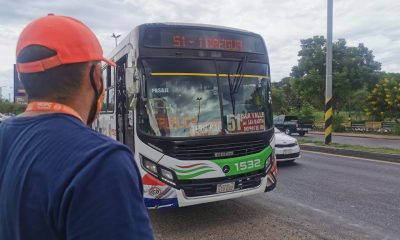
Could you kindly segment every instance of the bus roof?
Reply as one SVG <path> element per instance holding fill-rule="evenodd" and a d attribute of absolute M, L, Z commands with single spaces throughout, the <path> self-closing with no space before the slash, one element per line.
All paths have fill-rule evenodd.
<path fill-rule="evenodd" d="M 159 22 L 154 23 L 146 23 L 138 25 L 126 35 L 124 39 L 107 55 L 110 59 L 114 61 L 124 54 L 125 54 L 137 44 L 136 40 L 140 28 L 163 27 L 181 27 L 196 28 L 212 30 L 222 30 L 229 31 L 246 34 L 250 35 L 254 35 L 262 38 L 263 37 L 259 34 L 252 32 L 246 30 L 228 27 L 223 26 L 206 24 L 192 23 L 188 23 L 166 22 L 163 23 Z"/>
<path fill-rule="evenodd" d="M 191 23 L 187 23 L 169 22 L 166 22 L 162 23 L 149 23 L 138 25 L 138 27 L 186 27 L 200 28 L 207 29 L 215 29 L 232 31 L 250 34 L 258 35 L 260 35 L 246 30 L 235 28 L 209 24 Z"/>

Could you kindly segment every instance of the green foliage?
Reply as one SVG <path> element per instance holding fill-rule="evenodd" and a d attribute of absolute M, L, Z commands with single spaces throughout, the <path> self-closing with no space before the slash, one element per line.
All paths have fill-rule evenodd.
<path fill-rule="evenodd" d="M 378 79 L 378 72 L 381 68 L 381 63 L 374 61 L 374 55 L 372 54 L 372 50 L 370 50 L 361 43 L 356 47 L 347 47 L 345 39 L 339 39 L 333 46 L 333 72 L 339 72 L 345 75 L 347 79 L 349 79 L 352 90 L 358 89 L 366 85 L 370 89 L 373 85 L 377 83 Z"/>
<path fill-rule="evenodd" d="M 365 108 L 366 114 L 372 117 L 376 120 L 382 120 L 387 118 L 396 120 L 400 118 L 400 77 L 396 78 L 386 78 L 377 83 L 370 93 L 368 97 L 368 103 Z"/>
<path fill-rule="evenodd" d="M 278 115 L 283 114 L 285 114 L 286 107 L 287 104 L 286 99 L 284 95 L 284 91 L 281 89 L 274 86 L 272 88 L 272 107 L 274 114 Z"/>
<path fill-rule="evenodd" d="M 396 124 L 393 130 L 393 134 L 396 135 L 400 136 L 400 124 Z"/>
<path fill-rule="evenodd" d="M 326 53 L 325 55 L 326 49 L 325 50 L 326 41 L 323 36 L 315 36 L 311 38 L 300 40 L 301 48 L 298 54 L 300 58 L 298 65 L 293 67 L 292 70 L 291 76 L 295 78 L 300 78 L 310 73 L 311 70 L 314 70 L 317 74 L 321 75 L 325 75 L 325 65 Z"/>
<path fill-rule="evenodd" d="M 301 107 L 301 101 L 298 93 L 294 85 L 295 84 L 295 80 L 294 78 L 286 77 L 288 78 L 284 78 L 279 82 L 274 82 L 272 83 L 273 89 L 273 109 L 276 114 L 286 114 L 291 111 L 295 109 L 300 109 Z M 275 100 L 275 104 L 274 106 L 274 102 Z"/>
<path fill-rule="evenodd" d="M 347 108 L 352 110 L 359 113 L 363 112 L 365 107 L 366 107 L 367 103 L 366 99 L 368 99 L 369 92 L 368 91 L 366 86 L 363 87 L 351 93 L 351 96 L 348 103 L 350 106 Z"/>
<path fill-rule="evenodd" d="M 303 106 L 298 110 L 294 110 L 290 112 L 290 115 L 293 115 L 298 116 L 299 119 L 304 120 L 315 120 L 315 116 L 314 115 L 316 111 L 316 110 L 310 103 L 306 102 L 305 102 Z"/>
<path fill-rule="evenodd" d="M 25 110 L 26 106 L 24 105 L 13 103 L 8 101 L 0 100 L 0 113 L 7 114 L 11 114 L 9 113 L 15 114 L 19 114 L 23 112 Z"/>
<path fill-rule="evenodd" d="M 337 112 L 347 110 L 346 107 L 351 98 L 351 94 L 350 81 L 347 76 L 346 73 L 342 72 L 334 72 L 333 75 L 332 87 L 333 87 L 332 91 L 333 95 L 333 110 Z"/>
<path fill-rule="evenodd" d="M 340 114 L 337 114 L 333 116 L 333 123 L 332 121 L 333 131 L 336 132 L 341 132 L 345 131 L 345 127 L 341 124 L 343 124 L 345 120 L 345 116 L 344 116 Z"/>
<path fill-rule="evenodd" d="M 304 105 L 306 102 L 310 104 L 315 108 L 319 109 L 323 109 L 324 107 L 325 82 L 325 78 L 319 74 L 316 70 L 311 70 L 308 74 L 301 78 L 295 81 L 293 85 L 299 94 L 299 98 L 301 102 L 301 105 Z"/>
<path fill-rule="evenodd" d="M 302 119 L 314 119 L 314 112 L 316 112 L 316 110 L 310 103 L 306 102 L 305 102 L 302 107 L 299 113 L 299 118 Z"/>
<path fill-rule="evenodd" d="M 333 43 L 333 108 L 336 113 L 341 111 L 356 112 L 360 113 L 366 101 L 368 90 L 374 86 L 379 81 L 381 64 L 375 61 L 373 53 L 361 43 L 355 47 L 347 46 L 345 39 L 340 39 Z M 274 85 L 284 91 L 283 94 L 288 101 L 287 106 L 279 105 L 288 112 L 299 112 L 307 103 L 316 109 L 323 110 L 325 105 L 326 43 L 326 39 L 322 36 L 316 36 L 300 41 L 299 60 L 297 65 L 292 67 L 291 77 L 283 79 Z M 281 96 L 283 92 L 278 92 L 275 97 Z"/>

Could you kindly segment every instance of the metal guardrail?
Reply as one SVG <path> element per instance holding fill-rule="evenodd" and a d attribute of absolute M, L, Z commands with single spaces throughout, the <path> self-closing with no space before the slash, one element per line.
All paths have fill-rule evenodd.
<path fill-rule="evenodd" d="M 382 122 L 382 128 L 387 128 L 394 129 L 394 128 L 396 124 L 395 122 Z"/>
<path fill-rule="evenodd" d="M 340 125 L 344 126 L 347 131 L 364 132 L 389 132 L 393 131 L 397 123 L 393 122 L 389 122 L 385 121 L 381 122 L 369 121 L 345 121 Z M 319 121 L 315 121 L 313 126 L 313 130 L 323 130 L 325 126 L 325 122 L 320 120 Z"/>

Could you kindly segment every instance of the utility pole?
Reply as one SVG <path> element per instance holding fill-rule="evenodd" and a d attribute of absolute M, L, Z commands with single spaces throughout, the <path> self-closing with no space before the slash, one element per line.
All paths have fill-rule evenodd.
<path fill-rule="evenodd" d="M 332 99 L 332 32 L 333 10 L 333 0 L 327 0 L 327 38 L 326 69 L 326 82 L 325 105 L 325 144 L 329 145 L 332 141 L 332 124 L 333 120 Z"/>
<path fill-rule="evenodd" d="M 118 44 L 117 40 L 121 35 L 122 34 L 117 34 L 117 36 L 114 32 L 111 37 L 113 37 L 115 40 L 115 46 L 117 46 L 117 42 Z"/>

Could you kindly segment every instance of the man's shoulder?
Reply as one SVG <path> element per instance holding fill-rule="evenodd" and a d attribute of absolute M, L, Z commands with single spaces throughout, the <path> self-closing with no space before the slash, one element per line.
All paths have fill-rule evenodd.
<path fill-rule="evenodd" d="M 117 149 L 130 152 L 129 148 L 121 143 L 96 131 L 84 124 L 74 117 L 62 114 L 54 114 L 54 115 L 41 122 L 37 132 L 40 132 L 47 137 L 51 145 L 58 145 L 62 144 L 64 149 L 71 152 L 77 152 L 83 156 L 95 152 L 98 154 L 101 152 L 106 152 Z"/>
<path fill-rule="evenodd" d="M 130 150 L 127 146 L 116 140 L 102 134 L 90 128 L 86 128 L 86 133 L 88 138 L 92 140 L 90 144 L 95 145 L 97 145 L 103 147 L 107 149 L 116 149 L 125 150 L 130 152 Z"/>
<path fill-rule="evenodd" d="M 73 137 L 72 141 L 76 141 L 80 143 L 78 144 L 84 145 L 88 145 L 93 148 L 107 149 L 111 150 L 112 149 L 116 149 L 125 150 L 130 152 L 129 148 L 125 145 L 118 141 L 105 135 L 104 135 L 97 131 L 85 125 L 79 124 L 78 129 L 74 129 L 73 132 L 77 134 Z"/>

